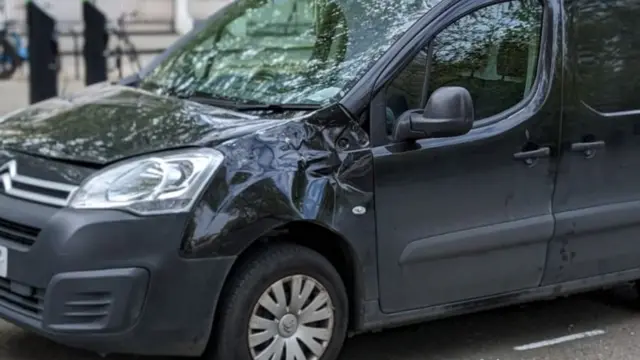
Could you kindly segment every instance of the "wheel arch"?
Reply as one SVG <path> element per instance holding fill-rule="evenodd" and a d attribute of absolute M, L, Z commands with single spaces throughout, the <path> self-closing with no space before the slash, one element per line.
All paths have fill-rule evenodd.
<path fill-rule="evenodd" d="M 248 242 L 243 251 L 239 254 L 227 275 L 221 296 L 221 300 L 229 292 L 230 281 L 243 265 L 271 244 L 278 242 L 283 243 L 290 243 L 300 245 L 316 251 L 323 256 L 334 266 L 341 278 L 346 289 L 349 302 L 349 331 L 359 328 L 363 318 L 362 313 L 364 294 L 361 263 L 355 250 L 346 238 L 338 232 L 320 223 L 308 220 L 295 220 L 278 225 L 266 230 L 262 235 Z M 220 301 L 218 301 L 215 318 L 219 317 Z"/>

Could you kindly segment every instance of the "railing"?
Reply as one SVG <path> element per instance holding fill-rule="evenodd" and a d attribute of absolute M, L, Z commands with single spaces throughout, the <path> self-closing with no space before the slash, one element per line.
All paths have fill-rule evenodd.
<path fill-rule="evenodd" d="M 102 10 L 108 18 L 116 18 L 123 12 L 128 13 L 137 12 L 138 14 L 134 21 L 134 25 L 143 25 L 143 27 L 153 27 L 148 31 L 161 31 L 168 32 L 173 30 L 174 12 L 173 0 L 90 0 Z M 48 11 L 52 16 L 56 18 L 60 27 L 65 29 L 78 27 L 83 23 L 80 0 L 38 0 L 37 3 L 40 7 Z M 7 8 L 11 9 L 11 18 L 23 22 L 26 17 L 26 8 L 24 0 L 5 0 Z"/>
<path fill-rule="evenodd" d="M 127 72 L 136 72 L 143 66 L 140 58 L 146 55 L 155 55 L 161 53 L 176 39 L 171 36 L 177 36 L 174 31 L 176 11 L 188 16 L 189 10 L 201 17 L 220 8 L 233 0 L 90 0 L 109 18 L 116 19 L 108 26 L 109 44 L 106 52 L 108 73 L 123 78 Z M 66 71 L 69 79 L 81 80 L 84 62 L 84 37 L 81 0 L 33 0 L 35 4 L 56 20 L 53 42 L 56 54 L 60 61 L 56 61 L 58 72 L 62 65 L 68 69 L 73 67 L 73 71 Z M 0 0 L 0 7 L 4 1 L 5 9 L 12 9 L 7 12 L 15 20 L 11 26 L 12 31 L 11 36 L 0 34 L 0 78 L 11 78 L 19 67 L 29 60 L 27 56 L 19 56 L 23 53 L 29 53 L 25 46 L 10 47 L 16 43 L 28 43 L 20 39 L 27 39 L 26 18 L 26 2 L 22 0 Z M 138 41 L 131 38 L 140 37 L 162 36 L 149 41 Z M 2 70 L 3 65 L 10 64 L 7 71 Z M 189 1 L 190 10 L 185 8 L 185 1 Z M 164 27 L 153 28 L 148 25 L 164 25 Z M 127 61 L 131 68 L 126 72 Z M 113 15 L 117 9 L 119 15 Z M 182 4 L 179 10 L 177 4 Z M 94 65 L 98 62 L 89 62 Z"/>

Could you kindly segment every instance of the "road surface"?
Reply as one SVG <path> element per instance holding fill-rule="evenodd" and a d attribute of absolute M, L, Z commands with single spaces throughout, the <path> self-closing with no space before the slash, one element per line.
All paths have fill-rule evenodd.
<path fill-rule="evenodd" d="M 448 319 L 372 334 L 358 336 L 348 340 L 341 360 L 551 360 L 634 360 L 640 358 L 640 307 L 629 289 L 582 295 L 560 300 L 536 303 Z M 0 321 L 0 360 L 100 360 L 97 355 L 60 346 Z M 106 360 L 133 360 L 138 358 L 130 356 L 109 356 Z M 148 360 L 166 360 L 162 358 L 152 358 Z"/>

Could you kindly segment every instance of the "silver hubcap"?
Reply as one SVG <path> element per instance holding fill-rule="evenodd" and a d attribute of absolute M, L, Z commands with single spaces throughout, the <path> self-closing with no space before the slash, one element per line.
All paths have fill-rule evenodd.
<path fill-rule="evenodd" d="M 324 354 L 332 335 L 334 319 L 334 311 L 332 301 L 326 289 L 317 281 L 309 276 L 301 275 L 295 275 L 280 280 L 271 285 L 261 296 L 255 306 L 250 320 L 248 342 L 253 360 L 317 360 Z"/>

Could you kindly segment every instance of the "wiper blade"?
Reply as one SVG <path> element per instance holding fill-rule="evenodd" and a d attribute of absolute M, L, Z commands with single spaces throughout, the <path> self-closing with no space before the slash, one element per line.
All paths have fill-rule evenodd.
<path fill-rule="evenodd" d="M 227 108 L 235 106 L 238 102 L 232 99 L 227 98 L 219 96 L 215 96 L 205 92 L 199 91 L 191 91 L 187 93 L 179 93 L 172 89 L 168 92 L 178 98 L 192 101 L 208 105 L 223 107 Z"/>
<path fill-rule="evenodd" d="M 289 104 L 283 103 L 285 104 L 236 104 L 235 109 L 239 111 L 266 111 L 283 112 L 288 110 L 295 111 L 310 111 L 320 109 L 321 106 L 316 104 Z"/>
<path fill-rule="evenodd" d="M 211 96 L 199 93 L 194 93 L 187 96 L 178 96 L 181 98 L 197 102 L 208 105 L 232 109 L 238 111 L 265 111 L 282 112 L 290 110 L 291 111 L 310 111 L 320 109 L 322 106 L 315 104 L 299 104 L 293 103 L 289 104 L 285 103 L 279 104 L 245 103 L 225 98 Z"/>
<path fill-rule="evenodd" d="M 178 96 L 179 98 L 188 100 L 200 103 L 207 105 L 222 107 L 227 108 L 234 108 L 239 104 L 235 101 L 229 100 L 221 98 L 216 98 L 207 96 L 193 95 L 188 96 Z"/>

